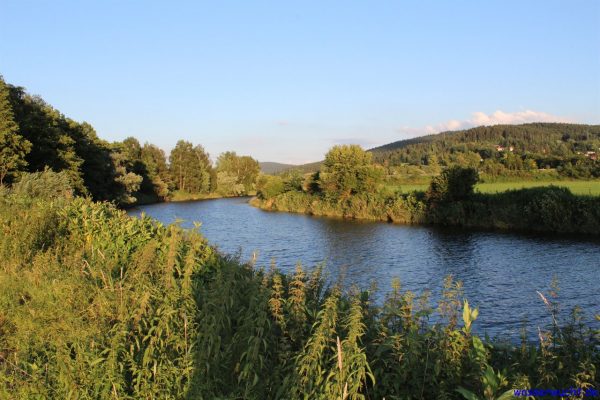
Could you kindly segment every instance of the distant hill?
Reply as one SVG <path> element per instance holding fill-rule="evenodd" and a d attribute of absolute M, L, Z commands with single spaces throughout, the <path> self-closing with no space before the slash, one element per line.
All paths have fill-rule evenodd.
<path fill-rule="evenodd" d="M 447 131 L 438 134 L 434 134 L 405 139 L 379 146 L 368 150 L 373 153 L 381 153 L 385 152 L 392 151 L 412 145 L 423 143 L 431 142 L 439 139 L 442 135 L 455 134 L 461 131 Z"/>
<path fill-rule="evenodd" d="M 600 125 L 571 124 L 563 123 L 528 123 L 530 124 L 482 126 L 458 131 L 449 131 L 397 141 L 367 150 L 373 153 L 374 162 L 390 165 L 410 164 L 415 165 L 427 164 L 433 155 L 447 165 L 457 162 L 461 157 L 476 156 L 476 160 L 498 157 L 499 149 L 505 149 L 516 155 L 527 156 L 539 161 L 540 167 L 546 165 L 554 167 L 562 163 L 558 160 L 569 161 L 588 156 L 595 160 L 600 152 Z M 292 168 L 307 173 L 319 171 L 322 161 L 288 167 L 278 170 L 275 174 Z"/>
<path fill-rule="evenodd" d="M 376 162 L 394 165 L 405 163 L 418 165 L 426 162 L 429 157 L 436 156 L 438 160 L 452 158 L 459 153 L 466 154 L 478 154 L 484 159 L 492 157 L 500 149 L 506 149 L 515 155 L 530 156 L 537 159 L 558 159 L 565 160 L 600 152 L 600 125 L 569 124 L 563 123 L 529 123 L 531 124 L 482 126 L 464 130 L 445 132 L 398 141 L 370 149 Z"/>
<path fill-rule="evenodd" d="M 296 165 L 288 169 L 292 169 L 300 171 L 303 173 L 310 173 L 317 172 L 320 168 L 321 165 L 323 161 L 319 161 L 300 165 Z"/>
<path fill-rule="evenodd" d="M 292 169 L 292 168 L 296 167 L 295 165 L 272 162 L 259 162 L 260 170 L 265 174 L 277 174 L 286 170 Z"/>

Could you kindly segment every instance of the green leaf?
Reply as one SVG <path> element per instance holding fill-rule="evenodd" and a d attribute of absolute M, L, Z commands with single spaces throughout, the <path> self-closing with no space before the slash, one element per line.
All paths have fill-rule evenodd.
<path fill-rule="evenodd" d="M 514 397 L 514 391 L 515 390 L 511 389 L 509 390 L 508 390 L 498 397 L 497 400 L 506 400 L 513 399 Z"/>
<path fill-rule="evenodd" d="M 479 400 L 479 398 L 472 392 L 468 390 L 461 387 L 455 390 L 460 393 L 465 399 L 470 400 Z"/>

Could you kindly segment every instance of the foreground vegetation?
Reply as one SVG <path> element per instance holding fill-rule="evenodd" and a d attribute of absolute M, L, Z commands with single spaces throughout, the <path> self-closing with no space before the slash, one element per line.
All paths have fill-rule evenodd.
<path fill-rule="evenodd" d="M 73 197 L 68 175 L 49 171 L 26 176 L 10 190 L 0 189 L 0 354 L 0 397 L 15 399 L 53 398 L 72 399 L 234 398 L 255 399 L 351 399 L 512 398 L 512 388 L 599 388 L 600 336 L 585 325 L 582 310 L 576 309 L 565 319 L 550 295 L 540 297 L 548 305 L 549 328 L 540 330 L 538 343 L 502 344 L 478 337 L 473 331 L 479 312 L 463 298 L 462 285 L 449 278 L 444 281 L 443 296 L 436 306 L 430 304 L 427 293 L 417 294 L 403 290 L 398 280 L 382 304 L 373 303 L 373 292 L 344 287 L 342 282 L 328 286 L 321 267 L 307 273 L 299 266 L 293 274 L 283 274 L 273 268 L 266 271 L 215 252 L 197 232 L 160 224 L 148 218 L 133 219 L 111 205 Z"/>

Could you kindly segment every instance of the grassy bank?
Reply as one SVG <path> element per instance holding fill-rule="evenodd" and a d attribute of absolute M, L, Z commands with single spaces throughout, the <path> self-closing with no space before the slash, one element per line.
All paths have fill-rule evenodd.
<path fill-rule="evenodd" d="M 183 191 L 172 191 L 167 199 L 162 199 L 158 198 L 155 196 L 141 196 L 137 197 L 137 201 L 135 203 L 125 206 L 121 206 L 121 208 L 127 208 L 144 205 L 154 204 L 164 202 L 177 202 L 196 201 L 227 198 L 255 196 L 256 192 L 251 190 L 248 194 L 238 195 L 226 195 L 214 192 L 208 193 L 191 193 Z"/>
<path fill-rule="evenodd" d="M 372 303 L 373 292 L 326 284 L 321 267 L 308 272 L 299 267 L 289 276 L 271 268 L 268 272 L 215 252 L 197 232 L 160 224 L 148 218 L 132 218 L 110 205 L 64 195 L 66 190 L 55 190 L 51 196 L 34 196 L 26 187 L 12 192 L 0 190 L 0 359 L 0 398 L 19 399 L 155 399 L 212 399 L 216 398 L 285 399 L 476 398 L 495 398 L 512 389 L 539 388 L 598 387 L 599 337 L 586 326 L 581 309 L 568 316 L 561 314 L 551 296 L 547 296 L 549 325 L 540 331 L 540 343 L 501 344 L 480 338 L 471 331 L 477 319 L 487 318 L 465 301 L 460 283 L 448 278 L 444 282 L 440 304 L 430 304 L 427 293 L 406 292 L 397 280 L 383 304 Z M 428 322 L 435 313 L 438 324 Z"/>
<path fill-rule="evenodd" d="M 200 200 L 215 199 L 227 197 L 217 193 L 190 193 L 182 191 L 173 191 L 167 201 L 170 202 L 191 201 Z"/>

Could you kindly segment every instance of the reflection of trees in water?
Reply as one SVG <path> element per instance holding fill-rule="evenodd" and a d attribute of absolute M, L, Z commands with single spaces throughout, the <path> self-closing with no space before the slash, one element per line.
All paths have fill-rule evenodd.
<path fill-rule="evenodd" d="M 451 229 L 451 230 L 431 228 L 429 231 L 429 245 L 434 257 L 434 262 L 432 266 L 435 270 L 431 271 L 440 274 L 443 276 L 450 274 L 457 275 L 465 271 L 466 267 L 473 266 L 479 257 L 479 252 L 477 248 L 477 233 L 468 232 Z M 470 268 L 468 273 L 475 272 L 477 268 Z"/>

